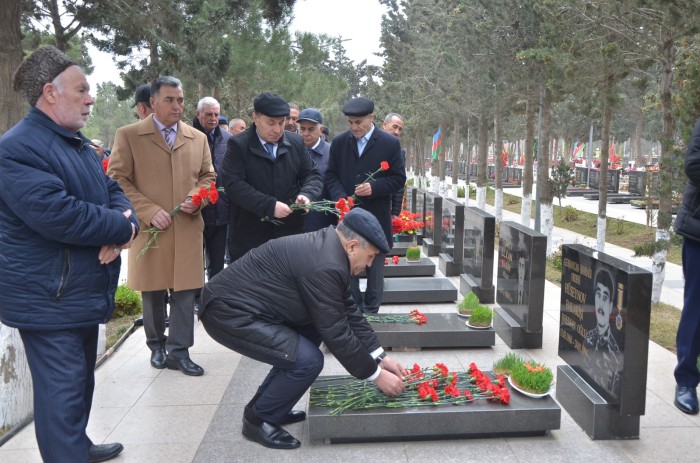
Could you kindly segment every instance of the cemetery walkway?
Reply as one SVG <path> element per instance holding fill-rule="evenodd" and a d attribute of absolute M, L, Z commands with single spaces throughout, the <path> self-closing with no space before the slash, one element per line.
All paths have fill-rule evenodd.
<path fill-rule="evenodd" d="M 270 450 L 247 441 L 241 436 L 241 419 L 244 406 L 267 369 L 265 365 L 250 361 L 214 342 L 197 322 L 192 358 L 206 370 L 202 377 L 187 377 L 176 371 L 151 369 L 142 328 L 138 328 L 98 369 L 93 409 L 88 430 L 95 443 L 120 442 L 126 447 L 115 463 L 200 463 L 264 461 L 325 463 L 331 461 L 421 462 L 425 461 L 462 462 L 504 461 L 509 462 L 617 462 L 698 461 L 697 444 L 700 440 L 700 416 L 686 416 L 673 407 L 675 355 L 653 343 L 649 344 L 648 376 L 646 382 L 646 413 L 641 419 L 640 440 L 592 441 L 562 408 L 560 429 L 539 437 L 499 437 L 480 439 L 341 444 L 329 445 L 309 439 L 308 422 L 287 426 L 287 430 L 302 441 L 302 447 L 293 451 Z M 417 363 L 425 367 L 440 362 L 455 370 L 467 369 L 471 361 L 486 370 L 510 349 L 496 336 L 495 347 L 475 349 L 427 349 L 415 352 L 391 352 L 405 367 Z M 557 354 L 560 290 L 555 284 L 545 283 L 543 348 L 517 351 L 522 354 L 553 368 L 564 363 Z M 31 423 L 0 447 L 0 461 L 11 463 L 37 463 L 41 461 L 34 436 L 34 427 Z M 682 278 L 679 267 L 668 264 L 663 300 L 680 307 L 682 296 Z M 403 313 L 417 308 L 428 315 L 455 311 L 455 303 L 421 305 L 413 304 L 385 305 L 381 311 Z M 608 245 L 607 252 L 646 268 L 646 259 L 630 258 L 631 252 Z M 554 240 L 594 245 L 590 240 L 555 229 Z M 343 367 L 327 352 L 323 375 L 344 374 Z M 504 220 L 519 220 L 515 214 L 504 213 Z M 307 395 L 300 400 L 298 408 L 307 408 Z M 458 277 L 450 277 L 451 281 L 459 288 Z"/>

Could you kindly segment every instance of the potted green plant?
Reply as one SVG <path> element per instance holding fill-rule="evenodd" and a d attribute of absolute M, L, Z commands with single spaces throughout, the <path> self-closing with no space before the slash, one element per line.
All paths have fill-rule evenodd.
<path fill-rule="evenodd" d="M 519 363 L 514 365 L 508 380 L 512 387 L 525 395 L 532 397 L 542 397 L 548 394 L 553 381 L 553 374 L 550 368 L 533 361 Z"/>
<path fill-rule="evenodd" d="M 469 327 L 477 329 L 486 329 L 491 327 L 492 321 L 493 311 L 488 307 L 480 305 L 473 310 L 469 320 L 466 322 Z"/>
<path fill-rule="evenodd" d="M 523 358 L 518 355 L 514 353 L 510 352 L 500 359 L 494 362 L 492 370 L 494 374 L 508 376 L 510 376 L 512 371 L 515 366 L 521 364 L 525 362 Z"/>
<path fill-rule="evenodd" d="M 420 248 L 415 245 L 411 245 L 413 246 L 409 246 L 406 250 L 406 261 L 411 263 L 420 262 Z"/>
<path fill-rule="evenodd" d="M 474 292 L 470 291 L 462 300 L 458 305 L 458 314 L 463 317 L 467 318 L 471 315 L 473 310 L 480 305 L 480 301 Z"/>

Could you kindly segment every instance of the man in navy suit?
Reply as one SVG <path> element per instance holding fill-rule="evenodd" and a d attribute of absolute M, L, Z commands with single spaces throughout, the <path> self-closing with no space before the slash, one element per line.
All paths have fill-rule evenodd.
<path fill-rule="evenodd" d="M 346 103 L 342 109 L 347 118 L 350 129 L 336 136 L 331 144 L 329 163 L 325 179 L 326 187 L 333 201 L 354 195 L 356 207 L 360 207 L 372 213 L 377 219 L 386 235 L 388 243 L 392 243 L 391 208 L 391 195 L 404 185 L 406 179 L 404 162 L 399 139 L 386 132 L 380 130 L 374 126 L 374 103 L 367 98 L 359 97 Z M 352 294 L 358 306 L 365 313 L 377 313 L 381 304 L 383 292 L 384 253 L 376 257 L 367 271 L 367 287 L 363 296 L 360 290 L 358 277 L 353 277 L 351 284 Z M 368 179 L 369 175 L 379 171 L 382 162 L 388 163 L 389 168 L 380 172 Z"/>

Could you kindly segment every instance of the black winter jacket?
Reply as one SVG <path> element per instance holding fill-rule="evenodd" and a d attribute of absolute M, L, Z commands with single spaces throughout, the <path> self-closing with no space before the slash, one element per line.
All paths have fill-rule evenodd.
<path fill-rule="evenodd" d="M 683 199 L 676 218 L 674 227 L 676 232 L 685 237 L 696 241 L 700 241 L 700 119 L 698 119 L 687 147 L 685 161 L 685 170 L 688 180 L 685 189 Z"/>
<path fill-rule="evenodd" d="M 376 372 L 377 366 L 370 353 L 381 346 L 369 323 L 358 309 L 351 295 L 349 285 L 351 275 L 347 255 L 333 226 L 318 231 L 272 240 L 251 251 L 219 273 L 205 285 L 202 293 L 203 303 L 199 315 L 206 329 L 209 320 L 216 319 L 218 324 L 224 323 L 230 348 L 243 347 L 280 359 L 295 361 L 300 336 L 291 327 L 314 325 L 324 343 L 350 374 L 363 380 Z"/>

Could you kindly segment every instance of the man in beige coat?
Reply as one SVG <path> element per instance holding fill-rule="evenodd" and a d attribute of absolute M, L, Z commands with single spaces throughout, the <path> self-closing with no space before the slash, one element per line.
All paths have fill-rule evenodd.
<path fill-rule="evenodd" d="M 117 130 L 108 173 L 118 182 L 134 206 L 142 231 L 136 239 L 128 258 L 128 287 L 142 292 L 145 330 L 148 345 L 151 350 L 151 365 L 156 368 L 180 369 L 185 375 L 200 376 L 204 371 L 190 359 L 188 350 L 193 344 L 195 290 L 203 286 L 203 221 L 199 209 L 190 198 L 201 188 L 216 182 L 206 135 L 180 121 L 184 110 L 184 98 L 181 82 L 173 77 L 158 77 L 151 86 L 151 104 L 155 112 L 143 120 Z M 156 244 L 139 258 L 139 254 L 149 237 L 147 230 L 152 226 L 160 230 Z M 165 305 L 164 298 L 166 290 L 170 290 L 170 321 L 169 336 L 165 336 Z M 168 213 L 180 205 L 180 212 L 172 217 Z"/>

